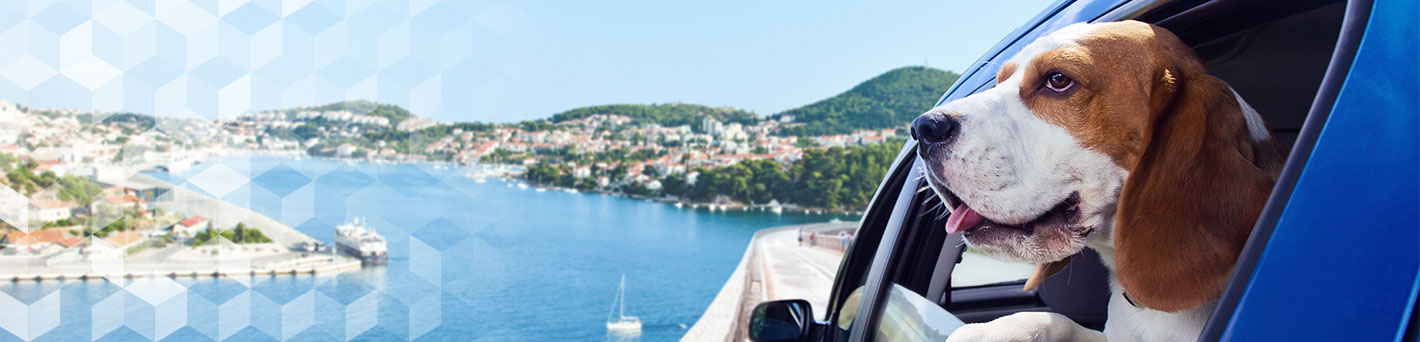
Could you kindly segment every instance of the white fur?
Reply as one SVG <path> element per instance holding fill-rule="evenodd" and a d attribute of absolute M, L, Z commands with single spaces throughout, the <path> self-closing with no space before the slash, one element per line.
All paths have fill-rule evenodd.
<path fill-rule="evenodd" d="M 991 322 L 967 325 L 952 334 L 947 341 L 1051 341 L 1072 340 L 1095 341 L 1192 341 L 1198 337 L 1216 303 L 1212 301 L 1193 309 L 1171 313 L 1133 306 L 1123 296 L 1124 291 L 1114 274 L 1116 253 L 1111 238 L 1118 195 L 1128 174 L 1104 154 L 1088 149 L 1062 128 L 1045 122 L 1031 112 L 1020 98 L 1018 89 L 1026 71 L 1021 69 L 992 89 L 937 107 L 931 111 L 958 118 L 961 125 L 960 134 L 952 144 L 950 156 L 929 168 L 928 174 L 934 186 L 945 186 L 983 216 L 999 223 L 1014 224 L 1025 222 L 1039 216 L 1073 192 L 1080 192 L 1080 224 L 1097 228 L 1084 247 L 1095 249 L 1111 272 L 1112 295 L 1108 307 L 1109 318 L 1103 333 L 1084 328 L 1062 315 L 1042 312 L 1024 312 L 1002 317 Z M 1023 67 L 1036 55 L 1072 44 L 1091 29 L 1090 24 L 1074 24 L 1032 42 L 1011 60 Z M 1264 140 L 1269 134 L 1259 114 L 1235 93 L 1253 139 Z M 1026 246 L 989 246 L 983 249 L 1021 248 Z M 1045 262 L 1054 260 L 1013 260 L 1028 262 Z M 1002 258 L 1004 253 L 990 253 Z"/>
<path fill-rule="evenodd" d="M 1230 91 L 1235 95 L 1235 98 L 1239 105 L 1245 119 L 1251 137 L 1256 141 L 1264 141 L 1270 137 L 1270 132 L 1267 128 L 1260 114 L 1243 99 L 1235 90 L 1230 87 Z"/>

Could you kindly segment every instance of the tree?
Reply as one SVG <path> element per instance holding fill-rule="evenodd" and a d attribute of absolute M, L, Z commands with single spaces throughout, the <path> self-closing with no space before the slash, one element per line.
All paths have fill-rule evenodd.
<path fill-rule="evenodd" d="M 895 69 L 861 83 L 842 94 L 807 105 L 770 116 L 768 120 L 776 120 L 785 116 L 792 116 L 796 125 L 783 127 L 778 134 L 794 136 L 811 136 L 849 133 L 856 129 L 875 129 L 901 127 L 934 105 L 936 101 L 961 75 L 953 72 L 918 66 Z"/>

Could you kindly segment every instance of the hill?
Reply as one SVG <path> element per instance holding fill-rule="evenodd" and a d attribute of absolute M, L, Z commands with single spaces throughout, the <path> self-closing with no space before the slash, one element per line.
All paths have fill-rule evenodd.
<path fill-rule="evenodd" d="M 792 124 L 781 129 L 780 135 L 812 136 L 830 134 L 849 133 L 856 129 L 872 129 L 906 127 L 907 123 L 934 105 L 936 100 L 961 76 L 956 73 L 927 67 L 915 66 L 895 69 L 861 83 L 841 94 L 801 107 L 789 110 L 770 116 L 770 120 L 777 120 L 785 116 L 793 116 Z"/>
<path fill-rule="evenodd" d="M 354 101 L 344 101 L 332 103 L 314 107 L 288 109 L 285 111 L 298 110 L 329 111 L 347 111 L 352 113 L 377 116 L 388 118 L 391 124 L 396 124 L 413 116 L 409 111 L 397 105 L 380 103 L 368 100 L 356 100 Z"/>
<path fill-rule="evenodd" d="M 628 116 L 636 123 L 654 123 L 666 126 L 690 125 L 696 131 L 701 131 L 702 115 L 708 115 L 721 122 L 736 122 L 744 124 L 752 124 L 759 121 L 760 117 L 753 113 L 740 109 L 728 107 L 713 107 L 694 104 L 676 103 L 643 105 L 639 104 L 617 104 L 582 107 L 555 114 L 549 120 L 554 123 L 582 118 L 598 114 L 612 114 Z"/>

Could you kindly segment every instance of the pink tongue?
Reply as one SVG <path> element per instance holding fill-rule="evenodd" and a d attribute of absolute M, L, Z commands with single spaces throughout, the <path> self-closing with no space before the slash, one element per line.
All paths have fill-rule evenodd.
<path fill-rule="evenodd" d="M 959 206 L 951 213 L 945 226 L 947 233 L 951 234 L 968 230 L 977 226 L 984 220 L 980 215 L 969 207 L 963 204 Z"/>

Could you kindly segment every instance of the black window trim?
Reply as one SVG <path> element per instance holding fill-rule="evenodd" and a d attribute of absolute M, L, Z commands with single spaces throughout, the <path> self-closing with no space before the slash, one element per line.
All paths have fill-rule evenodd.
<path fill-rule="evenodd" d="M 871 341 L 875 336 L 884 302 L 890 289 L 889 271 L 898 245 L 902 243 L 899 238 L 902 227 L 915 205 L 914 200 L 918 183 L 923 180 L 919 177 L 912 177 L 912 170 L 918 167 L 921 159 L 913 157 L 901 161 L 892 179 L 900 182 L 895 203 L 868 271 L 861 304 L 852 324 L 848 340 L 853 341 Z M 915 150 L 915 142 L 909 141 L 903 149 L 909 151 Z"/>

